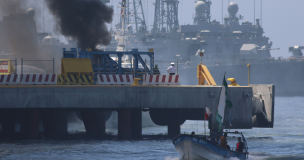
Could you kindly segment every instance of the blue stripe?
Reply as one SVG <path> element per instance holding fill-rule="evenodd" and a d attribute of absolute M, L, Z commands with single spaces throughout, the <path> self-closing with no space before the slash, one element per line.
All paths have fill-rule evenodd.
<path fill-rule="evenodd" d="M 87 75 L 85 75 L 86 78 L 89 83 L 90 81 L 89 76 Z"/>
<path fill-rule="evenodd" d="M 81 81 L 84 82 L 85 82 L 82 75 L 80 75 Z"/>
<path fill-rule="evenodd" d="M 67 75 L 71 83 L 72 82 L 73 82 L 71 78 L 70 74 Z M 66 80 L 66 82 L 67 82 L 67 81 Z"/>

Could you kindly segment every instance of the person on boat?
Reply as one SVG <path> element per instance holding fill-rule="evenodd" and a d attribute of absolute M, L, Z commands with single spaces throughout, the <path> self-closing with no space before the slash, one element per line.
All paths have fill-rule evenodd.
<path fill-rule="evenodd" d="M 154 75 L 160 75 L 160 73 L 157 63 L 154 68 Z"/>
<path fill-rule="evenodd" d="M 243 152 L 244 147 L 244 143 L 241 141 L 241 137 L 238 137 L 238 142 L 236 147 L 236 151 L 239 152 Z"/>
<path fill-rule="evenodd" d="M 220 139 L 221 140 L 220 145 L 220 147 L 227 149 L 227 143 L 226 136 L 227 138 L 227 133 L 224 133 L 223 137 L 222 135 Z"/>
<path fill-rule="evenodd" d="M 213 137 L 211 137 L 211 141 L 216 142 L 215 138 Z"/>
<path fill-rule="evenodd" d="M 167 70 L 167 72 L 171 75 L 175 75 L 176 67 L 175 69 L 174 62 L 172 62 L 171 65 Z"/>
<path fill-rule="evenodd" d="M 219 137 L 218 138 L 217 136 L 216 141 L 220 146 L 220 142 L 221 142 Z"/>
<path fill-rule="evenodd" d="M 195 132 L 193 130 L 191 133 L 191 136 L 195 136 Z"/>

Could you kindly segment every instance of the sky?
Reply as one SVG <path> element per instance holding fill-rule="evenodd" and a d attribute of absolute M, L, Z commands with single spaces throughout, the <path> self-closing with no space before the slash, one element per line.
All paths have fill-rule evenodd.
<path fill-rule="evenodd" d="M 304 28 L 304 17 L 303 19 L 304 11 L 303 7 L 304 5 L 304 0 L 234 0 L 223 0 L 224 12 L 224 18 L 228 13 L 227 8 L 229 1 L 238 3 L 239 9 L 238 13 L 245 17 L 240 23 L 247 20 L 253 23 L 254 19 L 254 1 L 256 5 L 256 18 L 261 18 L 261 1 L 263 4 L 263 12 L 262 23 L 265 33 L 264 35 L 270 38 L 273 43 L 273 48 L 280 48 L 280 50 L 276 50 L 270 51 L 273 57 L 281 57 L 287 58 L 292 55 L 288 51 L 288 47 L 296 45 L 304 45 L 303 36 L 304 38 L 304 32 L 302 28 Z M 64 41 L 64 37 L 60 36 L 58 32 L 54 28 L 55 23 L 53 18 L 45 5 L 43 5 L 44 0 L 27 0 L 28 2 L 25 7 L 27 8 L 31 7 L 35 8 L 36 12 L 35 18 L 37 22 L 37 27 L 39 32 L 45 31 L 46 32 L 50 32 L 54 35 Z M 180 25 L 185 24 L 193 24 L 193 17 L 195 13 L 195 9 L 194 8 L 196 0 L 179 0 L 179 21 Z M 155 0 L 142 0 L 145 17 L 148 28 L 150 30 L 152 26 L 154 18 L 154 4 Z M 216 20 L 222 22 L 222 0 L 209 0 L 212 2 L 211 9 L 211 20 Z M 116 24 L 119 22 L 120 8 L 118 8 L 120 0 L 109 0 L 111 2 L 107 4 L 114 7 L 114 15 L 112 24 L 108 25 L 110 31 L 111 26 L 114 30 Z M 44 20 L 44 26 L 43 23 L 43 18 Z"/>

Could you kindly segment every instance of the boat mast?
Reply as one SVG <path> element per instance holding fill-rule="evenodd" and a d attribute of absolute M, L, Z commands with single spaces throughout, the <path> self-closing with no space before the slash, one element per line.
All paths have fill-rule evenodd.
<path fill-rule="evenodd" d="M 205 136 L 206 138 L 206 128 L 205 124 L 206 118 L 205 119 L 206 111 L 206 103 L 205 103 L 204 116 L 204 126 Z"/>

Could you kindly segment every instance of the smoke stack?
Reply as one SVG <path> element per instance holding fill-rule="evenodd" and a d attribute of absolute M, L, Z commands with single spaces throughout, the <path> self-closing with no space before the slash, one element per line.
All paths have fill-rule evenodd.
<path fill-rule="evenodd" d="M 91 48 L 95 49 L 98 44 L 108 45 L 111 40 L 111 35 L 107 29 L 106 23 L 111 23 L 113 18 L 113 9 L 103 3 L 99 0 L 46 0 L 47 5 L 51 12 L 55 16 L 56 22 L 56 29 L 58 29 L 62 35 L 73 38 L 78 40 L 77 46 L 83 49 L 87 48 Z"/>

